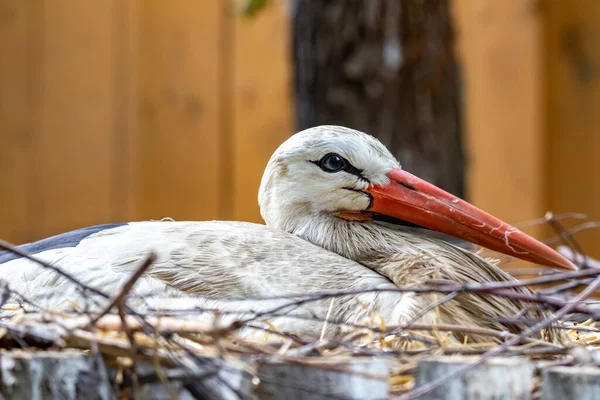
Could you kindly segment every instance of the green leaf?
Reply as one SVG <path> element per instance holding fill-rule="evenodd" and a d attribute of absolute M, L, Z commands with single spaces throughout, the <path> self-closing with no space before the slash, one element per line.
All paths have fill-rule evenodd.
<path fill-rule="evenodd" d="M 245 6 L 243 9 L 243 14 L 247 16 L 251 17 L 255 16 L 258 12 L 266 6 L 267 2 L 267 0 L 247 0 Z"/>

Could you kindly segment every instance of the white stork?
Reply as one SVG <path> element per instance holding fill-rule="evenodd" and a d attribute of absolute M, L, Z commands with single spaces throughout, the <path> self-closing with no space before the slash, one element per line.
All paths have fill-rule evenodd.
<path fill-rule="evenodd" d="M 260 187 L 258 198 L 265 225 L 240 222 L 216 221 L 196 222 L 150 221 L 96 226 L 66 233 L 20 247 L 39 258 L 58 266 L 86 284 L 114 296 L 148 252 L 155 251 L 159 258 L 136 284 L 134 294 L 159 298 L 151 307 L 207 306 L 244 311 L 269 308 L 281 302 L 256 300 L 260 296 L 300 295 L 322 291 L 376 288 L 393 288 L 397 285 L 419 285 L 430 279 L 443 279 L 463 283 L 513 280 L 511 276 L 477 255 L 444 241 L 415 231 L 415 227 L 441 232 L 516 257 L 552 267 L 574 269 L 573 265 L 557 252 L 497 218 L 401 169 L 399 163 L 379 141 L 365 133 L 338 126 L 318 126 L 293 135 L 276 150 L 267 165 Z M 375 314 L 390 324 L 404 324 L 434 300 L 432 295 L 420 296 L 410 293 L 380 292 L 363 294 L 305 304 L 301 310 L 347 323 L 361 323 Z M 52 271 L 6 251 L 0 254 L 0 277 L 13 289 L 38 304 L 58 310 L 68 310 L 84 302 L 77 287 Z M 503 324 L 496 319 L 515 315 L 528 306 L 522 302 L 489 296 L 483 297 L 463 294 L 440 306 L 439 312 L 425 314 L 419 322 L 457 323 L 518 331 L 523 327 Z M 283 317 L 269 322 L 298 333 L 318 333 L 322 323 Z M 533 310 L 524 317 L 537 318 L 541 313 Z M 329 330 L 334 335 L 341 329 L 332 324 Z M 491 339 L 472 335 L 470 341 Z M 233 302 L 223 298 L 237 298 Z"/>

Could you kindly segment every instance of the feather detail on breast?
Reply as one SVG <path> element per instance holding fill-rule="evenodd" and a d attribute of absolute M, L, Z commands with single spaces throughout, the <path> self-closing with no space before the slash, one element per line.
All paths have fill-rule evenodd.
<path fill-rule="evenodd" d="M 424 241 L 420 243 L 419 252 L 410 257 L 405 254 L 399 255 L 380 254 L 367 259 L 360 260 L 360 262 L 388 277 L 398 286 L 411 285 L 425 285 L 429 281 L 447 281 L 463 285 L 490 282 L 509 282 L 517 280 L 488 260 L 485 260 L 476 254 L 448 243 L 432 239 L 428 244 Z M 517 334 L 523 331 L 527 326 L 549 316 L 550 312 L 538 310 L 535 306 L 524 301 L 481 293 L 459 293 L 451 299 L 440 304 L 438 308 L 424 315 L 418 322 L 433 324 L 437 323 L 490 328 L 500 331 L 506 331 Z M 567 343 L 568 339 L 564 331 L 557 329 L 548 329 L 537 336 L 554 343 Z M 444 294 L 427 294 L 416 297 L 416 313 L 440 300 Z M 489 336 L 469 334 L 466 340 L 470 342 L 480 342 L 491 341 Z M 509 289 L 520 293 L 533 294 L 529 288 L 522 286 Z M 507 323 L 502 320 L 510 319 L 530 321 L 526 324 Z M 465 335 L 458 332 L 454 334 L 460 342 L 465 341 Z"/>
<path fill-rule="evenodd" d="M 165 235 L 171 237 L 181 235 L 179 246 L 172 246 L 168 254 L 163 254 L 149 271 L 150 275 L 183 292 L 212 297 L 250 297 L 301 294 L 325 288 L 342 288 L 363 287 L 370 283 L 377 284 L 389 281 L 359 264 L 324 250 L 291 234 L 261 225 L 237 222 L 206 222 L 202 223 L 178 223 L 166 228 Z"/>

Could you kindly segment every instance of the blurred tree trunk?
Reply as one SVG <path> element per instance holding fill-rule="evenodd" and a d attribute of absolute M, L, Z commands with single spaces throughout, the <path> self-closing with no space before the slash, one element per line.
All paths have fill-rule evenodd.
<path fill-rule="evenodd" d="M 380 139 L 394 154 L 405 169 L 459 196 L 464 196 L 464 156 L 461 143 L 460 87 L 454 51 L 454 38 L 449 4 L 449 0 L 297 0 L 294 4 L 294 40 L 295 78 L 298 125 L 302 129 L 321 124 L 343 125 L 369 133 Z"/>

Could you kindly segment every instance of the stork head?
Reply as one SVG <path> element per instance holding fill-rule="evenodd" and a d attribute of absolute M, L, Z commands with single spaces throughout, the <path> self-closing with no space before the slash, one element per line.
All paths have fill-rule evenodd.
<path fill-rule="evenodd" d="M 318 126 L 295 134 L 280 146 L 273 154 L 265 170 L 259 192 L 259 202 L 261 214 L 267 225 L 293 233 L 308 229 L 318 221 L 343 221 L 348 224 L 368 224 L 380 219 L 423 228 L 447 234 L 511 256 L 549 266 L 574 269 L 573 264 L 557 252 L 528 235 L 472 205 L 401 169 L 399 163 L 383 144 L 373 137 L 362 132 L 339 126 Z"/>

